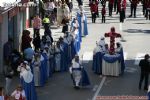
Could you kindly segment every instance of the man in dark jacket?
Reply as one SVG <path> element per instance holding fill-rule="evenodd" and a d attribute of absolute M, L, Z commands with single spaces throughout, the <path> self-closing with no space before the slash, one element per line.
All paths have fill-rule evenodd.
<path fill-rule="evenodd" d="M 141 60 L 139 64 L 140 68 L 141 68 L 141 72 L 139 85 L 139 89 L 141 89 L 142 83 L 145 78 L 144 90 L 148 90 L 148 79 L 150 68 L 150 64 L 148 60 L 149 59 L 149 55 L 147 53 L 144 58 L 144 59 Z"/>

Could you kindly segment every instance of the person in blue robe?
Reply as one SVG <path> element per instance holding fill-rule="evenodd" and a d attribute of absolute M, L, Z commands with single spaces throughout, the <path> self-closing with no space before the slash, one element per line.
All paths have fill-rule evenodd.
<path fill-rule="evenodd" d="M 80 11 L 77 12 L 77 19 L 79 23 L 79 31 L 80 41 L 82 41 L 82 36 L 84 36 L 88 35 L 87 21 L 87 18 L 84 12 L 82 7 L 81 6 Z"/>
<path fill-rule="evenodd" d="M 60 45 L 60 49 L 61 59 L 61 63 L 60 61 L 61 65 L 61 72 L 67 71 L 67 58 L 66 60 L 67 56 L 66 58 L 67 52 L 66 51 L 67 49 L 66 48 L 67 44 L 65 43 L 64 42 L 62 37 L 59 38 Z"/>
<path fill-rule="evenodd" d="M 95 73 L 99 75 L 100 74 L 102 74 L 102 58 L 104 54 L 102 47 L 103 46 L 97 45 L 93 52 L 93 64 L 92 69 L 94 72 Z"/>
<path fill-rule="evenodd" d="M 48 62 L 48 57 L 45 51 L 44 52 L 43 50 L 42 55 L 44 59 L 41 63 L 41 65 L 43 68 L 44 76 L 44 80 L 47 81 L 48 80 L 47 69 L 48 71 L 48 67 L 47 60 Z"/>
<path fill-rule="evenodd" d="M 90 81 L 88 76 L 87 73 L 83 67 L 82 65 L 81 67 L 81 64 L 79 60 L 79 56 L 75 56 L 75 58 L 73 62 L 72 63 L 72 67 L 71 65 L 69 72 L 70 70 L 71 77 L 73 81 L 74 87 L 76 89 L 78 89 L 82 86 L 86 86 L 90 85 Z"/>
<path fill-rule="evenodd" d="M 40 65 L 41 74 L 40 72 L 41 78 L 41 83 L 40 81 L 41 85 L 41 86 L 45 86 L 44 85 L 46 82 L 48 78 L 46 72 L 47 74 L 47 66 L 46 68 L 47 64 L 46 61 L 47 63 L 47 59 L 46 59 L 42 56 L 42 52 L 40 55 L 41 55 L 41 67 Z M 43 55 L 47 56 L 44 54 L 43 54 Z"/>
<path fill-rule="evenodd" d="M 121 65 L 121 73 L 123 74 L 125 69 L 125 65 L 124 58 L 123 49 L 120 43 L 118 42 L 116 43 L 117 47 L 115 51 L 115 52 L 120 54 L 121 58 L 120 57 Z"/>
<path fill-rule="evenodd" d="M 78 32 L 79 26 L 77 19 L 78 18 L 74 18 L 71 23 L 71 29 L 70 30 L 74 40 L 72 43 L 72 47 L 73 49 L 71 49 L 76 51 L 72 51 L 73 53 L 73 59 L 74 57 L 79 51 L 81 46 L 80 45 L 80 41 L 81 43 L 80 39 L 81 37 L 79 35 L 79 30 Z M 73 47 L 74 47 L 75 48 L 73 48 Z"/>
<path fill-rule="evenodd" d="M 47 77 L 51 77 L 52 75 L 52 70 L 50 66 L 50 51 L 48 45 L 45 45 L 45 46 L 43 53 L 44 60 L 45 58 L 47 62 L 46 61 L 47 65 L 47 67 L 46 65 L 47 69 Z"/>
<path fill-rule="evenodd" d="M 49 47 L 50 53 L 50 59 L 49 57 L 50 64 L 51 74 L 54 73 L 55 69 L 55 61 L 54 52 L 54 48 L 51 44 Z"/>
<path fill-rule="evenodd" d="M 34 85 L 34 78 L 30 68 L 30 66 L 29 66 L 27 61 L 25 61 L 22 63 L 21 64 L 18 68 L 17 70 L 20 71 L 20 75 L 21 83 L 23 87 L 23 88 L 25 91 L 26 99 L 29 100 L 37 100 L 37 96 L 36 91 Z"/>

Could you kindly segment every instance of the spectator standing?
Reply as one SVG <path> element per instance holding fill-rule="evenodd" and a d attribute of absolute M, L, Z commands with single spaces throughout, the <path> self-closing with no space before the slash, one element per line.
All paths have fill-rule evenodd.
<path fill-rule="evenodd" d="M 105 19 L 106 13 L 105 5 L 104 4 L 101 12 L 102 16 L 102 23 L 105 23 Z"/>
<path fill-rule="evenodd" d="M 40 33 L 40 29 L 42 24 L 41 17 L 40 19 L 39 15 L 36 15 L 33 20 L 33 29 L 34 33 L 33 37 L 34 39 L 38 32 L 39 33 Z"/>
<path fill-rule="evenodd" d="M 140 68 L 141 68 L 141 72 L 139 84 L 139 89 L 141 89 L 142 83 L 144 79 L 145 81 L 144 86 L 144 90 L 148 90 L 148 80 L 150 69 L 150 62 L 148 61 L 149 57 L 149 55 L 147 54 L 143 57 L 145 58 L 141 60 L 139 64 Z"/>
<path fill-rule="evenodd" d="M 28 30 L 23 30 L 22 40 L 21 45 L 21 50 L 22 52 L 26 49 L 30 47 L 31 47 L 31 43 L 32 39 L 30 36 L 30 31 Z"/>
<path fill-rule="evenodd" d="M 98 7 L 98 2 L 94 1 L 92 1 L 91 5 L 90 3 L 90 8 L 92 16 L 92 23 L 95 23 L 96 21 L 96 17 L 98 10 L 97 11 Z"/>

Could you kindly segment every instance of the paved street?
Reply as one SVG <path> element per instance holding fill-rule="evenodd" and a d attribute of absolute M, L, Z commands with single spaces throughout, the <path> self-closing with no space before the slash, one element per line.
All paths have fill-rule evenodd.
<path fill-rule="evenodd" d="M 138 4 L 137 14 L 137 18 L 127 18 L 130 14 L 130 5 L 128 4 L 126 12 L 126 17 L 127 17 L 124 23 L 120 23 L 119 20 L 119 15 L 116 15 L 114 11 L 112 17 L 108 17 L 108 8 L 107 10 L 106 23 L 104 24 L 101 23 L 101 16 L 97 19 L 96 23 L 92 23 L 91 20 L 91 16 L 90 11 L 88 5 L 88 0 L 84 0 L 84 7 L 86 14 L 88 18 L 88 25 L 89 35 L 83 38 L 81 50 L 79 53 L 81 59 L 83 55 L 83 62 L 84 66 L 88 73 L 91 82 L 91 86 L 84 88 L 79 89 L 81 90 L 75 90 L 73 87 L 72 81 L 69 72 L 59 73 L 54 73 L 52 77 L 48 79 L 47 85 L 46 83 L 44 87 L 37 87 L 38 99 L 39 100 L 96 100 L 95 97 L 98 96 L 120 96 L 124 95 L 125 96 L 129 95 L 138 96 L 145 96 L 147 92 L 142 89 L 143 90 L 138 90 L 138 86 L 140 71 L 138 64 L 139 60 L 143 57 L 145 53 L 150 53 L 150 48 L 149 44 L 150 36 L 150 21 L 145 19 L 142 14 L 142 8 L 141 3 L 139 6 Z M 124 74 L 118 77 L 103 76 L 95 75 L 92 71 L 92 60 L 93 50 L 96 45 L 96 41 L 100 41 L 99 40 L 102 35 L 103 37 L 105 32 L 109 32 L 112 26 L 116 27 L 116 32 L 121 33 L 121 34 L 126 42 L 121 42 L 123 46 L 125 59 L 126 68 Z M 53 29 L 53 36 L 55 37 L 56 41 L 58 37 L 62 35 L 61 30 L 62 29 Z M 106 42 L 109 43 L 109 38 L 106 38 Z M 99 14 L 101 11 L 101 5 L 99 8 Z M 122 40 L 120 39 L 116 39 L 116 42 Z M 77 6 L 76 2 L 75 5 Z M 17 78 L 16 81 L 18 81 Z"/>
<path fill-rule="evenodd" d="M 81 58 L 83 56 L 84 67 L 85 66 L 91 81 L 91 86 L 89 87 L 78 90 L 74 90 L 71 79 L 69 73 L 55 73 L 52 78 L 51 77 L 45 87 L 39 88 L 37 89 L 39 98 L 39 100 L 45 99 L 44 100 L 76 100 L 94 100 L 96 96 L 120 96 L 124 95 L 125 96 L 129 95 L 138 96 L 144 96 L 146 95 L 146 91 L 142 90 L 138 90 L 139 74 L 140 71 L 138 65 L 139 60 L 145 53 L 149 53 L 150 52 L 150 48 L 148 45 L 150 37 L 149 36 L 150 31 L 149 29 L 150 25 L 150 21 L 145 20 L 145 19 L 142 14 L 141 5 L 138 6 L 137 14 L 137 18 L 127 18 L 130 14 L 130 5 L 128 4 L 125 23 L 119 23 L 119 15 L 114 14 L 113 12 L 113 17 L 109 18 L 107 13 L 106 22 L 107 23 L 103 24 L 101 22 L 101 17 L 97 19 L 97 21 L 94 25 L 91 21 L 90 16 L 91 18 L 90 11 L 88 5 L 88 1 L 84 1 L 85 10 L 87 17 L 88 15 L 88 23 L 89 35 L 83 38 L 82 47 L 80 52 L 79 54 Z M 125 58 L 126 68 L 124 75 L 118 76 L 120 77 L 99 76 L 94 74 L 91 69 L 92 67 L 92 53 L 95 46 L 96 41 L 99 41 L 99 38 L 104 35 L 105 32 L 109 32 L 110 27 L 113 27 L 111 26 L 115 26 L 117 32 L 121 33 L 126 42 L 122 42 L 122 46 L 123 44 Z M 107 43 L 108 43 L 109 39 L 110 38 L 106 39 Z M 119 41 L 122 39 L 118 39 L 115 41 Z M 100 6 L 99 11 L 101 8 Z M 108 9 L 107 12 L 108 14 Z"/>

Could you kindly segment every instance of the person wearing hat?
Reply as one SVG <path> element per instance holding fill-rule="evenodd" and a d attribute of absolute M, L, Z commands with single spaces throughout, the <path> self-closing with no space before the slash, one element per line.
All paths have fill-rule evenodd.
<path fill-rule="evenodd" d="M 20 72 L 20 76 L 21 84 L 24 90 L 25 90 L 26 100 L 37 100 L 37 96 L 36 91 L 34 85 L 34 81 L 33 74 L 32 74 L 30 66 L 29 66 L 27 61 L 24 61 L 19 65 L 17 70 Z"/>
<path fill-rule="evenodd" d="M 149 58 L 150 58 L 149 54 L 145 54 L 144 59 L 140 60 L 139 67 L 140 65 L 141 71 L 139 84 L 139 88 L 141 91 L 142 84 L 145 79 L 144 87 L 144 90 L 148 90 L 148 82 L 150 70 L 150 65 Z"/>

